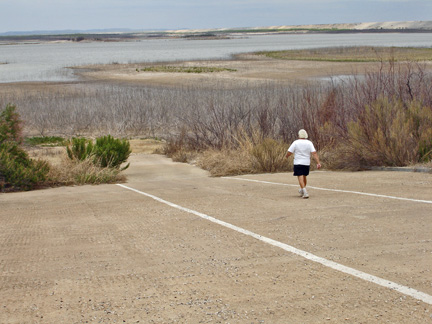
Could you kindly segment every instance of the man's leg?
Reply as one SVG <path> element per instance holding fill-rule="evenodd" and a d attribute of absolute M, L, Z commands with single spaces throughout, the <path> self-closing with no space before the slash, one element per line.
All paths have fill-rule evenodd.
<path fill-rule="evenodd" d="M 309 196 L 306 188 L 307 182 L 307 177 L 303 175 L 302 176 L 298 176 L 299 186 L 300 184 L 301 190 L 299 192 L 302 196 L 304 198 L 308 198 Z"/>
<path fill-rule="evenodd" d="M 298 181 L 301 188 L 302 189 L 306 187 L 307 181 L 306 176 L 302 175 L 303 176 L 298 176 Z"/>

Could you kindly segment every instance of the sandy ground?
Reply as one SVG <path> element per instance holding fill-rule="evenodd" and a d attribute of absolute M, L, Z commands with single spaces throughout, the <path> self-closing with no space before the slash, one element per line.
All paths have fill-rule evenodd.
<path fill-rule="evenodd" d="M 20 193 L 0 194 L 0 323 L 298 323 L 432 323 L 432 305 L 394 291 L 331 269 L 206 220 L 116 185 L 59 188 Z M 297 188 L 211 177 L 204 171 L 191 165 L 176 163 L 160 155 L 132 154 L 125 185 L 336 262 L 432 295 L 431 204 L 309 188 L 311 198 L 307 200 L 298 197 Z M 313 172 L 309 177 L 309 186 L 356 191 L 424 200 L 432 200 L 432 175 L 403 172 Z M 296 185 L 296 179 L 290 174 L 263 174 L 236 178 L 261 180 Z"/>
<path fill-rule="evenodd" d="M 172 63 L 159 63 L 163 65 L 176 66 L 200 66 L 224 68 L 237 70 L 233 72 L 228 71 L 209 73 L 170 73 L 142 72 L 141 69 L 152 64 L 120 64 L 87 66 L 81 70 L 77 69 L 78 73 L 86 79 L 96 81 L 110 81 L 157 85 L 162 86 L 178 85 L 221 86 L 240 86 L 253 83 L 266 83 L 274 81 L 291 83 L 312 82 L 321 78 L 328 78 L 333 76 L 362 74 L 367 70 L 378 68 L 379 63 L 349 63 L 301 61 L 277 60 L 255 55 L 243 54 L 232 60 L 190 61 Z"/>
<path fill-rule="evenodd" d="M 19 97 L 27 94 L 44 93 L 51 91 L 76 92 L 76 85 L 83 84 L 89 88 L 94 84 L 107 83 L 150 86 L 155 87 L 175 87 L 182 86 L 220 88 L 263 86 L 271 82 L 291 84 L 304 84 L 314 82 L 320 82 L 324 79 L 336 82 L 344 82 L 346 76 L 363 75 L 368 72 L 387 70 L 387 63 L 367 62 L 362 63 L 340 62 L 296 61 L 271 59 L 263 56 L 247 54 L 241 54 L 230 60 L 210 60 L 157 63 L 162 65 L 191 67 L 215 67 L 236 70 L 232 72 L 228 71 L 208 73 L 179 73 L 145 72 L 141 71 L 142 68 L 157 64 L 155 63 L 139 63 L 123 64 L 93 65 L 78 67 L 74 67 L 75 71 L 82 79 L 74 82 L 40 82 L 0 83 L 0 93 L 16 93 Z M 432 71 L 432 62 L 424 63 L 425 71 Z"/>
<path fill-rule="evenodd" d="M 161 87 L 183 87 L 232 88 L 236 88 L 256 86 L 263 86 L 272 82 L 291 84 L 303 84 L 332 78 L 339 83 L 346 75 L 361 75 L 368 71 L 380 69 L 380 63 L 349 63 L 277 60 L 255 55 L 244 54 L 230 60 L 191 61 L 159 63 L 163 65 L 176 66 L 194 66 L 217 67 L 237 70 L 233 72 L 228 71 L 209 73 L 161 73 L 136 71 L 153 64 L 146 63 L 138 64 L 118 64 L 75 67 L 75 72 L 81 77 L 81 81 L 67 82 L 34 82 L 0 83 L 0 95 L 4 94 L 8 97 L 25 97 L 29 95 L 48 95 L 51 91 L 65 93 L 69 92 L 74 95 L 82 86 L 89 87 L 103 83 L 122 85 Z M 428 64 L 428 68 L 432 69 L 432 64 Z"/>

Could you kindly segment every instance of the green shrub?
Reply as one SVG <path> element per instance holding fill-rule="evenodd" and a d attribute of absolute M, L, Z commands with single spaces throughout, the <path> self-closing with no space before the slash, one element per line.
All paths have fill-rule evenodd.
<path fill-rule="evenodd" d="M 16 106 L 8 104 L 4 110 L 0 114 L 0 144 L 6 140 L 15 142 L 19 144 L 22 142 L 22 123 L 19 118 L 19 114 L 15 112 Z"/>
<path fill-rule="evenodd" d="M 70 144 L 66 148 L 68 156 L 71 160 L 77 160 L 82 161 L 86 159 L 93 154 L 93 150 L 94 146 L 92 141 L 85 138 L 72 138 Z"/>
<path fill-rule="evenodd" d="M 97 138 L 95 144 L 90 140 L 83 138 L 73 138 L 70 145 L 67 146 L 67 153 L 70 159 L 73 160 L 83 161 L 92 158 L 93 164 L 105 168 L 114 168 L 119 169 L 122 163 L 126 162 L 131 152 L 129 141 L 125 139 L 123 140 L 114 138 L 110 135 Z M 130 164 L 128 164 L 120 170 L 124 170 L 128 168 Z"/>
<path fill-rule="evenodd" d="M 19 118 L 19 114 L 15 112 L 16 107 L 8 104 L 4 110 L 0 114 L 0 191 L 29 190 L 46 181 L 49 170 L 49 165 L 45 162 L 32 160 L 24 150 L 20 146 L 22 141 L 21 130 L 21 122 Z"/>
<path fill-rule="evenodd" d="M 30 190 L 45 182 L 47 179 L 47 175 L 49 171 L 49 167 L 47 163 L 43 161 L 38 161 L 30 159 L 25 151 L 19 147 L 17 143 L 6 141 L 0 144 L 0 191 Z"/>
<path fill-rule="evenodd" d="M 95 161 L 100 164 L 101 167 L 120 168 L 122 163 L 126 162 L 131 152 L 130 145 L 129 141 L 125 139 L 116 139 L 109 135 L 107 136 L 97 138 L 93 149 L 93 153 L 95 157 Z M 128 164 L 120 170 L 124 170 L 128 168 L 130 164 Z"/>

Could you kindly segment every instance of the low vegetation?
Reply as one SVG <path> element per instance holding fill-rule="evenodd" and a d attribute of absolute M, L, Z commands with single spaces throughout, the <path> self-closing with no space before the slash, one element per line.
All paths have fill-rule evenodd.
<path fill-rule="evenodd" d="M 16 111 L 16 107 L 12 105 L 7 105 L 5 109 L 0 113 L 0 191 L 7 191 L 16 189 L 21 190 L 29 190 L 34 188 L 45 181 L 46 181 L 49 170 L 48 163 L 41 161 L 36 161 L 30 158 L 26 152 L 21 146 L 22 142 L 22 124 Z"/>
<path fill-rule="evenodd" d="M 129 141 L 124 139 L 116 139 L 109 135 L 97 138 L 95 143 L 91 140 L 84 138 L 72 138 L 70 145 L 67 146 L 67 152 L 69 159 L 77 161 L 82 161 L 91 160 L 93 165 L 103 168 L 108 168 L 119 169 L 122 171 L 128 168 L 129 164 L 120 169 L 121 165 L 126 162 L 131 152 Z"/>
<path fill-rule="evenodd" d="M 299 128 L 306 128 L 320 153 L 324 166 L 329 169 L 344 169 L 357 170 L 366 169 L 376 166 L 404 166 L 431 162 L 432 156 L 432 77 L 421 64 L 396 64 L 392 62 L 376 71 L 371 71 L 360 77 L 355 77 L 343 83 L 331 83 L 294 88 L 279 87 L 274 84 L 265 89 L 257 89 L 247 95 L 242 91 L 238 98 L 241 102 L 226 94 L 202 108 L 182 116 L 181 136 L 176 135 L 169 138 L 167 144 L 169 156 L 176 160 L 183 161 L 189 157 L 214 175 L 285 171 L 292 168 L 283 157 L 289 143 L 296 139 L 296 134 Z M 225 98 L 230 98 L 230 104 L 225 102 Z M 203 152 L 197 158 L 196 152 Z"/>
<path fill-rule="evenodd" d="M 432 109 L 415 100 L 408 103 L 405 107 L 401 101 L 396 99 L 391 100 L 383 97 L 375 101 L 371 105 L 366 106 L 357 119 L 348 124 L 348 143 L 352 151 L 352 155 L 364 164 L 373 165 L 402 166 L 419 162 L 426 162 L 432 160 Z"/>
<path fill-rule="evenodd" d="M 223 72 L 225 71 L 230 72 L 235 72 L 236 70 L 234 69 L 214 67 L 198 66 L 174 66 L 158 65 L 154 65 L 156 66 L 151 66 L 139 69 L 137 68 L 136 72 L 154 72 L 177 73 L 208 73 Z"/>
<path fill-rule="evenodd" d="M 8 105 L 0 114 L 0 192 L 29 190 L 42 187 L 60 185 L 83 184 L 89 183 L 93 184 L 119 182 L 125 179 L 118 173 L 127 168 L 129 164 L 122 168 L 119 166 L 126 161 L 130 153 L 128 140 L 121 140 L 108 136 L 98 138 L 94 146 L 91 141 L 73 139 L 71 146 L 67 151 L 70 155 L 68 159 L 63 159 L 61 165 L 52 165 L 44 160 L 32 159 L 23 147 L 22 123 L 14 105 Z M 26 145 L 38 145 L 53 144 L 63 145 L 67 141 L 60 137 L 34 137 L 26 140 Z M 93 148 L 86 155 L 78 153 L 81 143 L 88 143 L 88 147 Z"/>
<path fill-rule="evenodd" d="M 340 47 L 322 48 L 295 50 L 260 52 L 256 53 L 259 55 L 263 55 L 271 58 L 289 60 L 325 61 L 336 62 L 371 62 L 400 61 L 408 61 L 412 62 L 417 61 L 432 61 L 432 48 L 386 47 L 371 47 L 363 46 L 361 47 Z"/>
<path fill-rule="evenodd" d="M 377 166 L 406 166 L 419 164 L 430 165 L 432 160 L 432 75 L 424 63 L 415 61 L 397 62 L 394 54 L 387 62 L 381 54 L 375 54 L 380 61 L 375 68 L 341 82 L 328 82 L 293 85 L 270 82 L 266 84 L 243 84 L 237 88 L 228 88 L 216 83 L 213 88 L 196 86 L 148 87 L 125 85 L 93 84 L 91 86 L 78 84 L 67 91 L 62 88 L 45 93 L 41 91 L 32 93 L 9 92 L 0 96 L 0 102 L 15 100 L 27 129 L 42 136 L 59 136 L 69 138 L 80 134 L 94 138 L 108 133 L 120 137 L 162 138 L 166 142 L 163 152 L 178 161 L 195 163 L 215 175 L 286 171 L 292 169 L 292 160 L 282 158 L 289 144 L 296 138 L 299 128 L 305 128 L 318 149 L 324 166 L 328 169 L 362 170 Z M 325 49 L 316 55 L 323 56 L 334 52 L 371 53 L 366 48 L 353 49 Z"/>
<path fill-rule="evenodd" d="M 93 184 L 116 183 L 125 181 L 125 177 L 121 174 L 119 169 L 106 167 L 105 168 L 95 165 L 93 158 L 88 158 L 81 161 L 72 160 L 67 157 L 63 157 L 61 164 L 51 166 L 50 173 L 49 172 L 50 182 L 47 184 L 51 186 L 74 185 Z"/>
<path fill-rule="evenodd" d="M 55 136 L 36 136 L 34 137 L 29 137 L 25 139 L 24 143 L 28 145 L 35 146 L 37 145 L 49 147 L 58 146 L 65 146 L 67 143 L 67 139 L 66 141 L 63 137 Z"/>

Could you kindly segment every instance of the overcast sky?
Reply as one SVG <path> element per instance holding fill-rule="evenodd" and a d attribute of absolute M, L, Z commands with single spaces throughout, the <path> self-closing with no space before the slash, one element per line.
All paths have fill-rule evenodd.
<path fill-rule="evenodd" d="M 330 23 L 363 22 L 406 21 L 432 20 L 432 0 L 0 0 L 0 33 L 11 31 L 56 30 L 76 29 L 81 30 L 114 28 L 147 29 L 179 29 L 270 26 L 280 25 L 323 24 Z"/>

